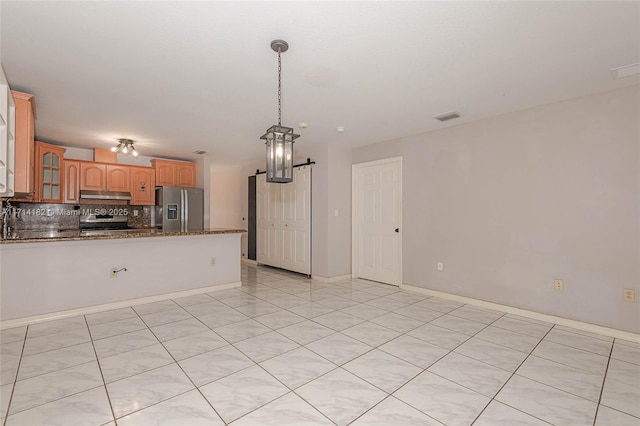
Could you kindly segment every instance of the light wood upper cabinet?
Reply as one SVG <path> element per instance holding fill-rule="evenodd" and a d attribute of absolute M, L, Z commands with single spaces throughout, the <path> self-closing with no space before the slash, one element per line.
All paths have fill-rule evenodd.
<path fill-rule="evenodd" d="M 153 159 L 152 164 L 156 172 L 156 186 L 170 186 L 195 187 L 196 181 L 195 164 L 193 163 L 159 159 Z"/>
<path fill-rule="evenodd" d="M 11 91 L 15 104 L 15 154 L 14 177 L 14 192 L 23 196 L 33 196 L 36 190 L 35 185 L 36 176 L 35 167 L 35 160 L 34 123 L 36 116 L 33 95 L 15 91 Z"/>
<path fill-rule="evenodd" d="M 37 202 L 54 202 L 61 203 L 63 199 L 63 183 L 64 175 L 63 158 L 65 149 L 61 147 L 40 142 L 35 142 L 36 167 L 37 171 L 37 184 L 35 196 Z"/>
<path fill-rule="evenodd" d="M 101 191 L 106 189 L 106 165 L 104 164 L 89 162 L 81 162 L 80 173 L 80 190 L 92 190 Z"/>
<path fill-rule="evenodd" d="M 156 175 L 156 186 L 176 186 L 177 179 L 176 172 L 176 164 L 172 161 L 166 160 L 153 159 L 152 164 L 155 169 Z"/>
<path fill-rule="evenodd" d="M 155 205 L 155 169 L 147 167 L 130 167 L 131 183 L 131 193 L 132 197 L 131 202 L 132 205 Z"/>
<path fill-rule="evenodd" d="M 176 163 L 177 186 L 184 187 L 196 187 L 196 182 L 195 163 Z"/>
<path fill-rule="evenodd" d="M 63 202 L 75 204 L 79 203 L 80 170 L 80 161 L 68 160 L 64 160 L 64 182 L 63 189 L 64 191 Z"/>
<path fill-rule="evenodd" d="M 106 165 L 106 189 L 109 191 L 115 191 L 130 192 L 130 166 Z"/>
<path fill-rule="evenodd" d="M 115 165 L 92 162 L 83 162 L 80 163 L 80 190 L 113 191 L 130 192 L 130 167 L 123 165 Z"/>

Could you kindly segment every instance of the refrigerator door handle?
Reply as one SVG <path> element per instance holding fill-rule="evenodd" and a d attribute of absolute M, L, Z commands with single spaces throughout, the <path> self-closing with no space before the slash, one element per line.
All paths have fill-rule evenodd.
<path fill-rule="evenodd" d="M 184 189 L 182 189 L 182 193 L 184 198 L 183 204 L 184 214 L 184 220 L 183 225 L 184 223 L 184 227 L 183 231 L 188 231 L 189 229 L 189 225 L 188 221 L 189 215 L 189 205 L 188 192 Z"/>

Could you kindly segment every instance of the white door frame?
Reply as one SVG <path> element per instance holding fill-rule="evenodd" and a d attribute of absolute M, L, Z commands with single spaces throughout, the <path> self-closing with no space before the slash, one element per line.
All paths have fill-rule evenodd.
<path fill-rule="evenodd" d="M 402 259 L 402 240 L 403 232 L 402 215 L 403 200 L 402 161 L 402 156 L 361 163 L 352 164 L 352 277 L 355 278 L 359 277 L 359 258 L 360 250 L 359 237 L 360 223 L 359 219 L 360 197 L 361 193 L 357 176 L 357 171 L 362 168 L 367 167 L 385 164 L 395 163 L 399 165 L 400 172 L 399 175 L 399 204 L 398 208 L 399 218 L 399 222 L 398 226 L 400 230 L 399 234 L 398 263 L 399 266 L 396 280 L 393 284 L 399 286 L 403 283 L 402 279 L 403 266 Z"/>

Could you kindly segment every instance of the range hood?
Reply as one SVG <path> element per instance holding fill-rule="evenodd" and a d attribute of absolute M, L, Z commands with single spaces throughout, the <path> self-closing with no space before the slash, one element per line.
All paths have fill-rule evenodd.
<path fill-rule="evenodd" d="M 131 200 L 131 193 L 129 192 L 103 191 L 89 190 L 80 190 L 80 198 L 83 199 L 108 200 L 123 200 L 127 201 Z"/>

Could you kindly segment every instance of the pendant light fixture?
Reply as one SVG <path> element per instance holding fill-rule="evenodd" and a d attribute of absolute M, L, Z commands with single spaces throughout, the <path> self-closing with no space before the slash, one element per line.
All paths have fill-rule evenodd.
<path fill-rule="evenodd" d="M 134 141 L 130 139 L 118 139 L 118 144 L 110 149 L 112 152 L 126 154 L 130 154 L 135 157 L 137 157 L 138 153 L 134 146 Z"/>
<path fill-rule="evenodd" d="M 275 40 L 271 42 L 271 47 L 278 55 L 278 124 L 271 126 L 261 138 L 266 141 L 266 181 L 276 183 L 287 183 L 293 181 L 293 143 L 300 135 L 293 133 L 293 128 L 281 126 L 281 53 L 286 52 L 289 46 L 287 42 L 283 40 Z"/>

